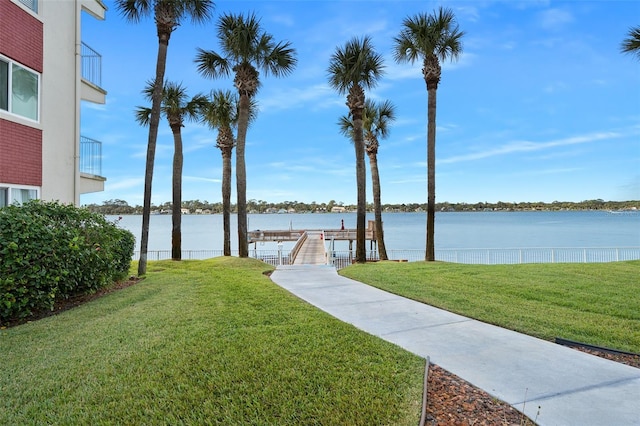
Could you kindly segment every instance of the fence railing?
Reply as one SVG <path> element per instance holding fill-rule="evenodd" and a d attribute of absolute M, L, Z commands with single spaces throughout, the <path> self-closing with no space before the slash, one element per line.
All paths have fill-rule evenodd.
<path fill-rule="evenodd" d="M 98 176 L 102 176 L 102 143 L 93 139 L 81 135 L 80 140 L 80 172 Z"/>
<path fill-rule="evenodd" d="M 83 41 L 81 44 L 81 68 L 82 78 L 98 87 L 102 87 L 101 79 L 102 65 L 102 56 Z"/>
<path fill-rule="evenodd" d="M 507 264 L 530 263 L 593 263 L 635 260 L 640 260 L 640 247 L 625 247 L 621 248 L 533 248 L 491 249 L 446 249 L 436 250 L 436 260 L 455 263 L 478 264 Z M 249 250 L 249 257 L 260 259 L 274 266 L 281 265 L 288 265 L 293 257 L 288 253 L 284 253 L 278 250 Z M 390 260 L 411 262 L 424 260 L 425 250 L 389 250 L 387 253 Z M 338 270 L 351 264 L 353 260 L 353 253 L 348 251 L 335 251 L 329 253 L 329 260 Z M 223 250 L 182 250 L 182 259 L 204 259 L 223 255 Z M 171 250 L 162 250 L 158 251 L 148 251 L 147 260 L 162 260 L 171 259 Z M 379 259 L 376 251 L 366 253 L 369 261 L 375 261 Z M 133 258 L 138 259 L 140 253 L 136 251 Z M 238 256 L 237 250 L 231 255 Z"/>

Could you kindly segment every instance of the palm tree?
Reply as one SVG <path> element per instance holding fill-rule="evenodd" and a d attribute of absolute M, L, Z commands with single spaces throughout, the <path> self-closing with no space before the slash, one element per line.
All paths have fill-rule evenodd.
<path fill-rule="evenodd" d="M 181 216 L 182 194 L 182 181 L 183 159 L 181 130 L 185 119 L 195 120 L 199 117 L 198 113 L 206 100 L 205 96 L 197 95 L 189 100 L 184 87 L 180 84 L 169 82 L 164 84 L 161 111 L 166 117 L 173 134 L 174 144 L 172 191 L 172 260 L 181 260 Z M 144 107 L 138 107 L 136 111 L 136 120 L 141 124 L 146 126 L 150 124 L 152 109 Z M 149 82 L 143 93 L 147 99 L 151 101 L 155 90 L 153 82 Z"/>
<path fill-rule="evenodd" d="M 382 215 L 381 190 L 377 158 L 380 138 L 386 138 L 389 133 L 389 123 L 395 120 L 395 107 L 389 100 L 379 104 L 367 98 L 363 112 L 363 126 L 365 149 L 369 158 L 372 182 L 372 186 L 374 203 L 375 225 L 375 230 L 378 246 L 380 260 L 388 260 L 384 238 Z M 352 137 L 353 131 L 353 122 L 346 116 L 342 116 L 339 123 L 341 132 L 346 136 Z"/>
<path fill-rule="evenodd" d="M 212 129 L 218 128 L 218 133 L 216 145 L 221 151 L 223 163 L 222 182 L 224 250 L 224 256 L 231 256 L 230 226 L 231 201 L 230 203 L 231 191 L 231 161 L 232 151 L 235 145 L 235 141 L 233 130 L 237 125 L 238 119 L 238 96 L 230 91 L 215 90 L 211 92 L 210 100 L 204 105 L 201 112 L 202 120 Z M 249 122 L 251 122 L 256 118 L 257 106 L 253 101 L 250 106 Z"/>
<path fill-rule="evenodd" d="M 343 48 L 338 47 L 332 56 L 328 69 L 329 85 L 342 95 L 347 94 L 347 105 L 349 109 L 349 116 L 353 123 L 353 142 L 355 147 L 356 161 L 357 205 L 356 262 L 361 263 L 366 262 L 365 230 L 366 212 L 366 173 L 364 161 L 363 118 L 363 110 L 365 106 L 365 95 L 363 87 L 368 89 L 375 86 L 383 71 L 383 58 L 375 52 L 370 38 L 366 36 L 361 39 L 354 38 L 347 42 Z"/>
<path fill-rule="evenodd" d="M 460 31 L 453 12 L 449 9 L 440 7 L 438 11 L 428 15 L 423 13 L 407 18 L 403 22 L 403 28 L 398 36 L 394 38 L 394 59 L 399 63 L 413 63 L 418 60 L 422 60 L 422 73 L 428 90 L 427 161 L 427 190 L 428 194 L 427 207 L 427 228 L 425 261 L 435 261 L 434 227 L 435 223 L 435 155 L 436 133 L 436 92 L 441 76 L 441 67 L 440 62 L 449 59 L 456 60 L 462 52 L 462 44 L 461 39 L 465 33 Z"/>
<path fill-rule="evenodd" d="M 297 62 L 295 51 L 289 42 L 274 42 L 273 36 L 263 31 L 258 18 L 253 13 L 247 16 L 241 15 L 226 14 L 220 17 L 217 27 L 217 35 L 222 47 L 222 54 L 199 49 L 195 62 L 199 71 L 204 77 L 211 78 L 234 75 L 234 83 L 239 95 L 238 125 L 236 149 L 236 173 L 239 257 L 248 257 L 247 223 L 245 146 L 250 114 L 250 105 L 260 85 L 259 70 L 263 71 L 265 75 L 286 76 L 292 72 Z"/>
<path fill-rule="evenodd" d="M 149 131 L 146 162 L 143 211 L 141 238 L 140 257 L 138 268 L 138 276 L 146 273 L 149 226 L 151 205 L 151 194 L 154 163 L 161 104 L 168 46 L 171 34 L 181 23 L 185 17 L 190 17 L 193 22 L 204 22 L 209 19 L 213 10 L 213 0 L 115 0 L 117 10 L 130 22 L 137 23 L 144 17 L 153 15 L 156 25 L 158 40 L 158 50 L 155 77 L 154 81 L 159 83 L 154 85 L 149 125 Z"/>
<path fill-rule="evenodd" d="M 638 59 L 640 59 L 640 26 L 636 26 L 629 29 L 628 38 L 624 39 L 621 45 L 621 51 L 624 53 L 628 53 L 637 56 Z"/>

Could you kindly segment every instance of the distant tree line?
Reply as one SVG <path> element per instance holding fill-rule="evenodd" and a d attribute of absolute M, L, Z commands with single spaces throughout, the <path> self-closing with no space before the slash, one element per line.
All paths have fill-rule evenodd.
<path fill-rule="evenodd" d="M 551 203 L 541 202 L 498 202 L 456 203 L 444 202 L 436 204 L 436 210 L 443 212 L 494 211 L 531 211 L 535 210 L 546 211 L 577 210 L 619 210 L 640 209 L 640 200 L 632 201 L 605 201 L 600 199 L 577 202 L 567 202 L 555 201 Z M 344 207 L 346 211 L 355 212 L 357 207 L 355 204 L 346 204 L 332 200 L 327 203 L 288 201 L 273 203 L 261 200 L 247 200 L 247 208 L 249 213 L 262 213 L 290 211 L 298 213 L 318 213 L 331 212 L 333 207 Z M 134 206 L 129 205 L 127 201 L 116 199 L 104 201 L 102 205 L 94 204 L 84 205 L 89 211 L 109 215 L 120 215 L 141 214 L 143 207 L 138 205 Z M 187 209 L 190 214 L 200 213 L 207 214 L 221 214 L 223 210 L 222 202 L 212 202 L 196 200 L 182 202 L 181 209 Z M 382 204 L 383 212 L 415 212 L 426 211 L 427 203 L 406 203 L 401 204 Z M 158 205 L 152 205 L 152 211 L 158 213 L 169 214 L 174 210 L 171 201 Z M 373 212 L 375 206 L 371 203 L 367 203 L 367 212 Z M 236 204 L 231 204 L 231 211 L 236 212 Z"/>

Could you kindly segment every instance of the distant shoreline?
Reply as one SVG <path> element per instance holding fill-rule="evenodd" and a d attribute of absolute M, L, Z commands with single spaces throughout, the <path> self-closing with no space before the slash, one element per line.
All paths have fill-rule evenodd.
<path fill-rule="evenodd" d="M 550 203 L 540 202 L 454 203 L 445 202 L 436 204 L 436 212 L 517 212 L 540 211 L 592 211 L 633 212 L 640 211 L 640 200 L 621 201 L 588 200 L 580 202 L 554 202 Z M 287 201 L 279 203 L 268 203 L 264 201 L 248 200 L 247 205 L 247 211 L 252 214 L 323 213 L 350 213 L 356 211 L 356 206 L 333 201 L 326 203 L 305 203 L 294 201 Z M 93 212 L 111 215 L 126 214 L 142 214 L 142 206 L 131 206 L 124 200 L 109 200 L 100 205 L 93 204 L 83 206 Z M 215 214 L 222 213 L 222 203 L 218 202 L 213 203 L 198 200 L 182 202 L 182 214 Z M 383 213 L 391 213 L 426 212 L 427 208 L 426 203 L 409 203 L 407 204 L 382 204 Z M 172 206 L 169 202 L 151 208 L 153 214 L 171 214 Z M 367 212 L 373 212 L 373 206 L 368 203 Z M 235 214 L 235 208 L 233 204 L 230 211 Z"/>
<path fill-rule="evenodd" d="M 554 212 L 558 213 L 567 212 L 600 212 L 612 214 L 636 214 L 640 215 L 640 209 L 613 210 L 597 209 L 581 209 L 549 210 L 540 209 L 526 210 L 467 210 L 463 211 L 449 210 L 436 211 L 436 213 L 515 213 Z M 341 212 L 315 212 L 307 211 L 295 212 L 249 212 L 249 214 L 259 215 L 263 214 L 268 215 L 305 214 L 331 215 L 350 214 L 356 214 L 356 211 L 345 211 Z M 412 214 L 421 213 L 426 214 L 426 211 L 383 211 L 383 214 Z M 195 212 L 193 213 L 183 213 L 183 215 L 190 215 L 194 216 L 201 215 L 219 215 L 223 213 L 219 212 Z M 172 211 L 167 211 L 163 212 L 153 211 L 151 214 L 155 216 L 170 216 Z M 141 212 L 137 213 L 110 213 L 107 215 L 142 216 Z M 367 211 L 367 214 L 374 214 L 374 211 Z M 236 211 L 230 213 L 235 216 Z"/>

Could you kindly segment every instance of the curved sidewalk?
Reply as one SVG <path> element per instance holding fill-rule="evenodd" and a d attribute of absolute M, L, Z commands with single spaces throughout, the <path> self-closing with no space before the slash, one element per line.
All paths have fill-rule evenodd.
<path fill-rule="evenodd" d="M 334 267 L 313 265 L 278 266 L 270 277 L 274 282 L 304 300 L 339 319 L 424 357 L 429 356 L 432 362 L 517 408 L 542 426 L 587 425 L 640 425 L 640 369 L 624 365 L 532 337 L 464 317 L 395 295 L 338 275 Z"/>

